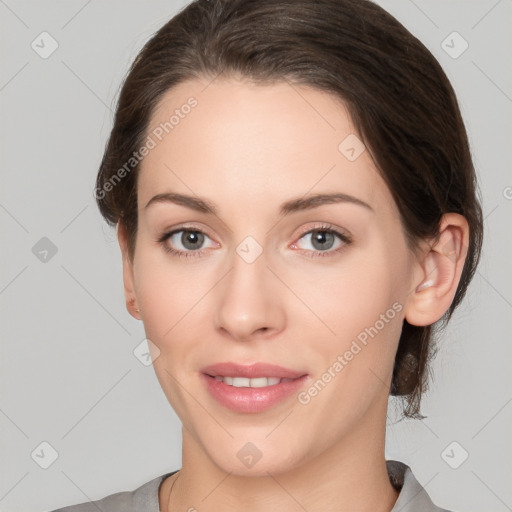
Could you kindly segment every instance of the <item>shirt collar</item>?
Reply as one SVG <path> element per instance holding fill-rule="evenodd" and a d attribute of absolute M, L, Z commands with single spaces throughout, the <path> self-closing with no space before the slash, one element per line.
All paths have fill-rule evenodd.
<path fill-rule="evenodd" d="M 394 488 L 399 492 L 399 496 L 394 506 L 390 512 L 450 512 L 435 506 L 425 490 L 416 479 L 410 467 L 400 461 L 388 460 L 386 463 L 390 481 Z"/>

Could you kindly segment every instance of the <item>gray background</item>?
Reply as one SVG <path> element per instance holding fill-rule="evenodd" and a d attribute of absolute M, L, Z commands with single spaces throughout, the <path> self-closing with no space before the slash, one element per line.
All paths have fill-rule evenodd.
<path fill-rule="evenodd" d="M 120 254 L 114 232 L 103 222 L 95 206 L 93 194 L 95 176 L 110 128 L 114 103 L 126 69 L 149 36 L 187 2 L 165 1 L 30 1 L 0 0 L 0 152 L 1 172 L 0 221 L 2 229 L 0 287 L 1 334 L 0 403 L 1 454 L 0 507 L 2 511 L 44 511 L 130 489 L 181 465 L 180 423 L 163 394 L 151 366 L 145 366 L 132 353 L 144 338 L 143 324 L 130 317 L 124 306 Z M 512 1 L 508 0 L 452 1 L 416 0 L 379 1 L 427 45 L 441 63 L 456 89 L 468 130 L 483 195 L 486 236 L 483 259 L 465 301 L 446 330 L 433 369 L 435 379 L 422 405 L 426 420 L 398 422 L 390 406 L 387 457 L 405 461 L 438 504 L 450 509 L 471 512 L 512 510 L 511 458 L 512 390 L 509 366 L 512 295 L 510 264 L 512 191 L 511 161 L 512 79 L 510 66 Z M 45 60 L 30 45 L 42 31 L 48 31 L 60 46 Z M 447 54 L 441 43 L 455 30 L 469 43 L 469 48 L 456 59 Z M 58 250 L 43 263 L 31 250 L 45 236 Z M 51 451 L 43 442 L 49 443 L 59 456 L 46 470 Z M 461 50 L 461 40 L 448 41 L 454 51 Z"/>

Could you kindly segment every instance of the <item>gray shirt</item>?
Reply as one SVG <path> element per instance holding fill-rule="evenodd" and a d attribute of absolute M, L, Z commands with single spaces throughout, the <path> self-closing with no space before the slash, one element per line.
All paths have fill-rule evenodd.
<path fill-rule="evenodd" d="M 135 490 L 115 493 L 96 501 L 83 503 L 58 509 L 50 512 L 96 512 L 100 511 L 105 512 L 160 512 L 158 496 L 160 484 L 164 479 L 178 471 L 179 470 L 159 476 L 142 485 Z M 391 512 L 450 512 L 434 505 L 426 492 L 416 479 L 408 466 L 399 461 L 387 461 L 387 468 L 391 483 L 399 492 L 399 496 Z"/>

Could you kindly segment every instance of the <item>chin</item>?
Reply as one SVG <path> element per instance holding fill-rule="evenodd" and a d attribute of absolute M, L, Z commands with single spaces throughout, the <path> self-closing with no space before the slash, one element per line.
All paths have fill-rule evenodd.
<path fill-rule="evenodd" d="M 278 455 L 274 449 L 267 448 L 268 453 L 265 457 L 265 449 L 259 450 L 253 443 L 247 443 L 240 449 L 234 451 L 232 457 L 225 456 L 231 450 L 225 450 L 220 454 L 210 454 L 211 459 L 215 465 L 225 472 L 235 476 L 246 477 L 268 477 L 270 472 L 271 475 L 277 475 L 288 472 L 298 467 L 300 463 L 295 453 L 292 461 L 290 456 L 283 451 Z"/>

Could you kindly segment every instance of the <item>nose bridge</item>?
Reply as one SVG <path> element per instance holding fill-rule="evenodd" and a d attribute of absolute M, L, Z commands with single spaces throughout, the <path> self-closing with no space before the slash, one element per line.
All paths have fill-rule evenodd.
<path fill-rule="evenodd" d="M 217 300 L 217 326 L 226 330 L 236 339 L 246 339 L 261 328 L 267 330 L 280 329 L 283 318 L 283 312 L 278 302 L 279 295 L 275 292 L 275 283 L 270 282 L 275 278 L 267 267 L 269 260 L 267 252 L 269 249 L 262 246 L 254 236 L 248 235 L 235 247 L 234 253 L 230 259 L 230 271 L 226 277 Z"/>

